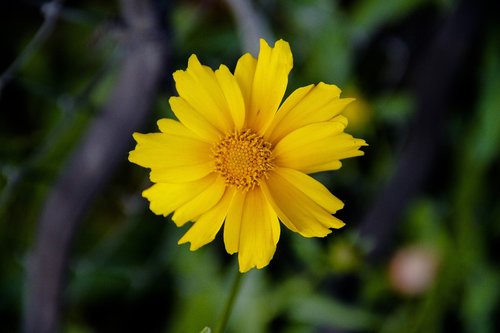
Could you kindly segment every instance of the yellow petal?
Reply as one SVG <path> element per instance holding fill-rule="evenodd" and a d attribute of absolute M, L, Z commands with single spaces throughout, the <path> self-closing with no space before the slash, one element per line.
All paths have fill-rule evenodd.
<path fill-rule="evenodd" d="M 183 166 L 202 164 L 211 160 L 210 155 L 211 146 L 205 142 L 193 138 L 170 135 L 159 133 L 152 133 L 148 134 L 134 133 L 133 136 L 137 143 L 135 149 L 129 153 L 129 161 L 147 168 Z"/>
<path fill-rule="evenodd" d="M 293 65 L 293 60 L 291 51 L 288 43 L 282 40 L 276 41 L 274 48 L 270 48 L 268 44 L 262 39 L 260 41 L 260 50 L 255 70 L 255 75 L 252 84 L 251 105 L 248 113 L 247 123 L 250 128 L 262 135 L 272 120 L 283 98 L 288 82 L 288 75 Z"/>
<path fill-rule="evenodd" d="M 289 176 L 283 168 L 278 168 L 269 174 L 269 178 L 261 184 L 262 190 L 274 209 L 277 213 L 280 220 L 291 230 L 297 232 L 305 237 L 323 237 L 331 232 L 330 228 L 338 228 L 343 227 L 344 223 L 332 215 L 322 206 L 331 205 L 337 200 L 331 199 L 329 204 L 327 201 L 316 202 L 318 194 L 312 195 L 312 190 L 304 188 L 303 183 L 294 184 L 288 180 Z"/>
<path fill-rule="evenodd" d="M 292 131 L 309 124 L 330 120 L 341 113 L 353 99 L 347 98 L 339 99 L 340 89 L 334 85 L 329 85 L 324 83 L 320 83 L 311 89 L 307 87 L 295 92 L 286 100 L 278 111 L 276 116 L 271 125 L 266 136 L 271 143 L 275 143 Z M 288 99 L 291 99 L 290 103 Z"/>
<path fill-rule="evenodd" d="M 278 140 L 272 138 L 281 138 L 275 132 L 282 133 L 277 127 L 280 123 L 282 119 L 288 112 L 288 110 L 295 108 L 310 92 L 315 86 L 311 84 L 307 86 L 296 89 L 283 103 L 276 114 L 266 132 L 264 135 L 267 141 L 275 143 Z"/>
<path fill-rule="evenodd" d="M 213 162 L 210 154 L 211 146 L 207 143 L 192 137 L 156 133 L 146 134 L 134 133 L 134 137 L 137 142 L 136 148 L 129 153 L 129 161 L 152 169 L 150 177 L 153 182 L 168 182 L 179 183 L 191 181 L 202 178 L 214 170 Z"/>
<path fill-rule="evenodd" d="M 234 126 L 231 115 L 228 109 L 224 95 L 218 83 L 213 70 L 208 67 L 201 64 L 194 54 L 188 59 L 188 66 L 185 71 L 179 70 L 173 74 L 179 96 L 186 100 L 198 114 L 208 119 L 220 132 L 224 133 L 232 130 Z"/>
<path fill-rule="evenodd" d="M 276 159 L 275 163 L 280 166 L 296 169 L 306 173 L 310 173 L 336 169 L 341 166 L 339 160 L 344 158 L 363 155 L 359 148 L 366 144 L 364 140 L 356 139 L 351 136 L 343 132 L 345 127 L 345 123 L 341 121 L 331 121 L 327 122 L 321 122 L 307 125 L 291 132 L 278 142 L 273 152 Z M 324 169 L 328 167 L 331 169 Z"/>
<path fill-rule="evenodd" d="M 247 271 L 254 267 L 262 268 L 268 264 L 272 258 L 275 252 L 280 233 L 280 228 L 277 216 L 265 197 L 259 187 L 255 189 L 247 192 L 244 200 L 240 224 L 239 245 L 238 254 L 239 268 L 242 273 Z"/>
<path fill-rule="evenodd" d="M 227 215 L 226 220 L 224 224 L 224 242 L 226 250 L 229 254 L 233 254 L 238 252 L 240 239 L 241 222 L 243 214 L 243 209 L 247 192 L 243 191 L 236 191 L 232 202 Z"/>
<path fill-rule="evenodd" d="M 198 179 L 202 178 L 208 175 L 214 171 L 214 167 L 212 162 L 201 163 L 201 164 L 159 168 L 153 168 L 150 173 L 150 181 L 157 183 L 181 183 L 194 181 Z"/>
<path fill-rule="evenodd" d="M 234 190 L 228 188 L 219 202 L 212 208 L 199 217 L 199 218 L 184 235 L 178 242 L 178 244 L 183 244 L 189 242 L 191 243 L 190 250 L 193 251 L 210 242 L 213 240 L 220 229 L 226 216 L 234 194 Z"/>
<path fill-rule="evenodd" d="M 247 53 L 238 60 L 236 67 L 234 75 L 240 87 L 245 104 L 246 111 L 250 109 L 253 82 L 255 74 L 255 70 L 257 61 L 251 54 Z"/>
<path fill-rule="evenodd" d="M 185 203 L 197 196 L 202 191 L 210 186 L 214 181 L 215 176 L 208 176 L 193 182 L 172 184 L 166 183 L 158 183 L 143 191 L 143 196 L 150 201 L 150 209 L 156 214 L 166 216 Z"/>
<path fill-rule="evenodd" d="M 236 79 L 226 66 L 221 65 L 219 69 L 215 71 L 216 78 L 223 92 L 225 99 L 236 129 L 240 129 L 243 127 L 245 119 L 245 105 L 241 90 Z"/>
<path fill-rule="evenodd" d="M 298 190 L 311 199 L 329 213 L 333 214 L 344 207 L 343 202 L 333 195 L 323 184 L 311 177 L 297 170 L 284 168 L 279 168 L 278 171 L 280 176 L 290 184 L 293 184 Z"/>
<path fill-rule="evenodd" d="M 174 96 L 169 99 L 169 103 L 173 112 L 179 121 L 186 127 L 201 137 L 209 142 L 213 142 L 217 140 L 222 133 L 214 126 L 210 120 L 206 118 L 209 114 L 203 114 L 197 111 L 187 102 L 183 98 Z"/>
<path fill-rule="evenodd" d="M 185 137 L 193 139 L 201 139 L 195 133 L 178 121 L 173 119 L 163 118 L 157 121 L 157 125 L 161 132 L 165 134 L 177 136 Z"/>
<path fill-rule="evenodd" d="M 214 178 L 214 182 L 204 190 L 200 189 L 199 193 L 193 198 L 178 208 L 177 208 L 172 217 L 172 219 L 177 225 L 181 225 L 190 220 L 193 220 L 197 217 L 202 215 L 217 203 L 218 203 L 225 191 L 226 187 L 225 182 L 223 178 L 214 173 L 212 174 Z"/>
<path fill-rule="evenodd" d="M 306 174 L 307 173 L 313 173 L 323 171 L 328 171 L 340 169 L 343 164 L 339 161 L 342 159 L 359 156 L 363 156 L 365 152 L 358 150 L 350 150 L 343 152 L 339 152 L 331 157 L 336 160 L 321 163 L 314 165 L 310 165 L 302 169 L 307 170 Z M 364 145 L 366 144 L 361 144 Z"/>
<path fill-rule="evenodd" d="M 331 121 L 339 122 L 343 124 L 345 129 L 346 126 L 347 128 L 348 122 L 348 118 L 342 115 L 338 115 L 331 119 Z"/>
<path fill-rule="evenodd" d="M 310 92 L 310 91 L 316 86 L 312 84 L 307 86 L 299 88 L 293 91 L 291 95 L 287 97 L 277 112 L 271 123 L 264 136 L 267 140 L 271 142 L 271 139 L 275 137 L 280 137 L 273 132 L 280 130 L 276 128 L 280 123 L 284 116 L 288 114 L 289 110 L 295 108 Z"/>

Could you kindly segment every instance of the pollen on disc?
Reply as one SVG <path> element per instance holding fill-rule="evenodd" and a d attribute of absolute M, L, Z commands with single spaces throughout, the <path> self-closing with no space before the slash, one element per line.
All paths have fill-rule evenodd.
<path fill-rule="evenodd" d="M 250 130 L 246 130 L 241 132 L 233 132 L 228 134 L 224 137 L 214 146 L 213 150 L 216 171 L 224 177 L 227 185 L 234 186 L 239 189 L 248 190 L 255 188 L 259 183 L 260 178 L 267 176 L 267 172 L 273 169 L 273 160 L 271 146 L 269 142 L 265 141 L 263 137 Z"/>

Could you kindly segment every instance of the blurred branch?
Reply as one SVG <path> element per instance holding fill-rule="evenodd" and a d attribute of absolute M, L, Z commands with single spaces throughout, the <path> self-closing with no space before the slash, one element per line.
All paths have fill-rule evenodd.
<path fill-rule="evenodd" d="M 44 17 L 44 21 L 32 39 L 27 45 L 23 51 L 11 64 L 0 77 L 0 97 L 4 86 L 5 86 L 14 76 L 19 69 L 39 48 L 51 34 L 55 26 L 60 14 L 63 0 L 53 0 L 42 5 L 41 10 Z"/>
<path fill-rule="evenodd" d="M 484 3 L 480 1 L 464 0 L 459 3 L 440 32 L 436 37 L 421 62 L 416 68 L 414 80 L 414 89 L 416 96 L 416 115 L 408 130 L 409 134 L 406 144 L 402 151 L 394 174 L 380 194 L 360 225 L 360 233 L 363 238 L 369 240 L 373 247 L 369 255 L 373 259 L 380 257 L 390 248 L 392 239 L 401 216 L 408 203 L 422 188 L 431 173 L 444 140 L 443 133 L 450 108 L 450 101 L 452 97 L 452 88 L 458 72 L 464 68 L 464 63 L 479 35 L 484 11 Z"/>
<path fill-rule="evenodd" d="M 57 104 L 61 112 L 62 117 L 51 129 L 48 134 L 40 143 L 32 154 L 19 165 L 4 164 L 0 163 L 0 173 L 6 180 L 6 184 L 0 192 L 0 221 L 8 211 L 9 206 L 19 187 L 29 173 L 39 167 L 42 160 L 48 158 L 54 147 L 60 144 L 68 130 L 72 127 L 77 111 L 83 107 L 89 104 L 91 96 L 99 86 L 104 78 L 109 74 L 113 67 L 112 63 L 116 61 L 116 56 L 112 55 L 103 66 L 79 93 L 75 96 L 64 95 L 62 96 L 57 96 Z"/>
<path fill-rule="evenodd" d="M 73 238 L 79 224 L 96 194 L 100 192 L 120 164 L 126 161 L 127 151 L 132 144 L 131 133 L 143 124 L 152 105 L 165 69 L 167 54 L 167 41 L 165 29 L 160 20 L 167 15 L 152 6 L 152 1 L 140 0 L 121 0 L 121 11 L 128 29 L 125 33 L 125 53 L 118 78 L 114 88 L 102 110 L 89 127 L 86 134 L 75 150 L 48 196 L 40 216 L 34 248 L 30 259 L 27 283 L 27 296 L 25 312 L 24 332 L 50 333 L 58 330 L 62 293 L 64 289 L 65 273 Z"/>
<path fill-rule="evenodd" d="M 244 51 L 252 53 L 254 56 L 258 54 L 259 48 L 259 38 L 264 38 L 271 44 L 272 34 L 266 23 L 253 7 L 251 1 L 245 0 L 225 0 L 225 1 L 232 12 L 238 28 L 242 40 Z"/>

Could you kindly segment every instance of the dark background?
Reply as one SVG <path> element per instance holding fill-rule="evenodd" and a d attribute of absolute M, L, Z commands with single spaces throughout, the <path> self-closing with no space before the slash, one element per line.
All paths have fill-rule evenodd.
<path fill-rule="evenodd" d="M 186 67 L 189 55 L 195 52 L 203 63 L 215 68 L 224 62 L 232 71 L 238 58 L 248 50 L 255 54 L 259 36 L 272 43 L 280 37 L 290 42 L 294 58 L 289 90 L 320 81 L 338 84 L 344 96 L 358 99 L 345 113 L 350 121 L 348 132 L 369 142 L 365 156 L 345 161 L 342 170 L 317 175 L 347 206 L 337 215 L 348 224 L 325 239 L 306 239 L 284 230 L 275 257 L 267 268 L 248 272 L 230 323 L 230 332 L 427 332 L 500 332 L 500 275 L 498 249 L 500 238 L 500 33 L 497 1 L 389 0 L 329 1 L 325 0 L 197 1 L 0 1 L 0 331 L 5 332 L 199 332 L 205 326 L 214 327 L 236 270 L 235 259 L 225 253 L 220 237 L 195 253 L 175 243 L 185 231 L 149 211 L 140 191 L 149 186 L 147 171 L 126 161 L 134 131 L 156 131 L 155 120 L 172 115 L 166 100 L 174 93 L 171 72 Z"/>

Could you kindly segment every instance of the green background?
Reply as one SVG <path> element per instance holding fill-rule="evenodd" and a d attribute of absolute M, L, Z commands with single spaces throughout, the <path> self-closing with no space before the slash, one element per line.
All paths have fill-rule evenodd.
<path fill-rule="evenodd" d="M 323 239 L 305 239 L 284 229 L 274 258 L 266 269 L 250 271 L 245 278 L 227 331 L 244 333 L 275 332 L 297 333 L 316 332 L 500 332 L 500 275 L 498 249 L 500 238 L 500 25 L 496 17 L 499 7 L 494 1 L 390 0 L 329 1 L 325 0 L 251 1 L 260 23 L 256 28 L 271 44 L 279 37 L 290 42 L 295 61 L 286 95 L 298 87 L 321 81 L 341 86 L 344 96 L 358 99 L 346 113 L 351 123 L 346 131 L 369 142 L 365 156 L 345 161 L 342 170 L 315 175 L 347 205 L 338 215 L 348 225 Z M 30 52 L 0 92 L 0 331 L 9 333 L 21 330 L 27 290 L 26 275 L 41 212 L 51 189 L 91 123 L 98 117 L 114 85 L 125 50 L 122 42 L 126 29 L 120 15 L 120 2 L 83 0 L 65 2 L 56 26 L 41 45 Z M 97 332 L 199 332 L 206 326 L 214 327 L 236 272 L 236 258 L 225 253 L 220 235 L 212 243 L 193 253 L 176 242 L 186 230 L 150 212 L 140 192 L 149 186 L 148 171 L 128 162 L 125 154 L 105 186 L 95 193 L 74 238 L 63 293 L 61 331 L 72 333 Z M 186 67 L 189 55 L 195 53 L 203 63 L 215 68 L 224 63 L 232 70 L 244 51 L 246 30 L 225 1 L 199 1 L 156 1 L 166 12 L 162 16 L 167 32 L 168 64 L 145 125 L 136 131 L 156 132 L 156 120 L 171 115 L 167 97 L 176 94 L 170 73 Z M 5 1 L 0 4 L 0 75 L 18 58 L 43 22 L 40 1 Z M 432 107 L 444 88 L 444 102 L 421 122 L 419 114 Z M 442 37 L 448 23 L 456 18 L 459 29 Z M 466 43 L 463 55 L 450 53 L 456 43 Z M 403 193 L 406 181 L 419 180 L 407 196 Z M 439 70 L 458 60 L 451 74 Z M 443 66 L 433 67 L 436 54 L 444 59 Z M 475 26 L 473 39 L 465 37 L 470 26 Z M 462 6 L 470 6 L 461 17 L 455 13 Z M 407 154 L 412 142 L 421 149 Z M 412 289 L 412 278 L 423 283 Z"/>

